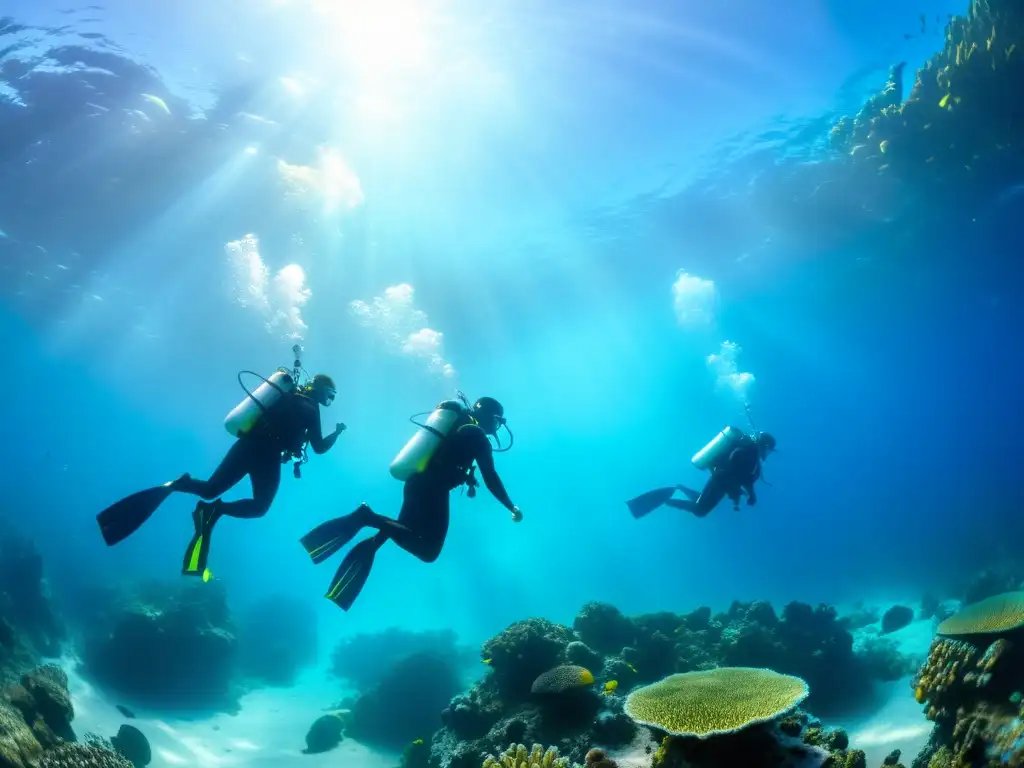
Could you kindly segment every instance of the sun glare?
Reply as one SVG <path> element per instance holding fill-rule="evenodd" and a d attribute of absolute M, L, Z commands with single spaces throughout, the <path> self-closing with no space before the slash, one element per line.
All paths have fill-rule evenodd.
<path fill-rule="evenodd" d="M 312 9 L 319 16 L 324 29 L 332 38 L 331 50 L 349 64 L 361 77 L 372 80 L 381 80 L 410 74 L 430 66 L 434 47 L 431 35 L 432 19 L 430 12 L 430 3 L 423 0 L 312 0 Z"/>

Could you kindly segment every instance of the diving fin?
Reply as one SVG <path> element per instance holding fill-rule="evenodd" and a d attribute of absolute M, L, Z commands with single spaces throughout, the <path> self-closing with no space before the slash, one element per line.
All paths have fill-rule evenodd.
<path fill-rule="evenodd" d="M 127 538 L 146 522 L 174 490 L 175 480 L 159 486 L 137 492 L 113 504 L 98 514 L 97 519 L 103 538 L 108 546 L 112 546 Z"/>
<path fill-rule="evenodd" d="M 195 532 L 186 550 L 183 561 L 182 570 L 182 575 L 203 576 L 207 569 L 207 563 L 211 538 L 214 525 L 222 514 L 219 510 L 220 500 L 209 502 L 200 500 L 192 514 Z"/>
<path fill-rule="evenodd" d="M 653 490 L 639 496 L 626 502 L 627 506 L 634 518 L 639 519 L 645 516 L 664 504 L 671 498 L 675 491 L 675 487 L 668 487 Z"/>
<path fill-rule="evenodd" d="M 376 536 L 367 539 L 354 546 L 345 557 L 338 569 L 325 596 L 345 611 L 349 610 L 364 586 L 371 570 L 379 546 Z"/>
<path fill-rule="evenodd" d="M 323 562 L 349 543 L 367 523 L 367 513 L 373 513 L 367 504 L 363 503 L 352 513 L 322 523 L 303 536 L 300 541 L 315 565 Z"/>

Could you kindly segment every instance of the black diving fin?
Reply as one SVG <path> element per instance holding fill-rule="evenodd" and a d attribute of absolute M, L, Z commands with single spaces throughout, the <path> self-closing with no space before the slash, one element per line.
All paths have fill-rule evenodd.
<path fill-rule="evenodd" d="M 206 581 L 207 564 L 213 528 L 222 515 L 220 508 L 221 503 L 217 500 L 210 502 L 199 500 L 192 514 L 194 529 L 194 534 L 188 545 L 183 559 L 182 570 L 182 575 L 202 576 Z"/>
<path fill-rule="evenodd" d="M 137 492 L 113 504 L 98 514 L 97 519 L 103 538 L 108 546 L 113 546 L 131 535 L 145 523 L 174 490 L 175 480 L 162 485 Z"/>
<path fill-rule="evenodd" d="M 366 539 L 354 546 L 344 558 L 335 575 L 326 593 L 325 597 L 347 612 L 351 607 L 363 588 L 371 571 L 379 545 L 375 536 L 374 537 Z"/>
<path fill-rule="evenodd" d="M 373 512 L 367 504 L 362 503 L 353 513 L 321 523 L 301 538 L 300 542 L 315 565 L 323 562 L 348 544 L 366 525 L 366 513 Z"/>
<path fill-rule="evenodd" d="M 643 494 L 633 499 L 626 502 L 627 506 L 634 518 L 639 519 L 654 511 L 656 509 L 664 505 L 673 495 L 676 489 L 673 487 L 667 487 L 653 490 Z"/>

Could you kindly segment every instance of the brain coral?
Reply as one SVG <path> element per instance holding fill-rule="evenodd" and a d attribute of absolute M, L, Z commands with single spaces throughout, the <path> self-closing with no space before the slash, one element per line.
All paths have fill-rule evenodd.
<path fill-rule="evenodd" d="M 958 636 L 997 633 L 1009 631 L 1024 625 L 1024 591 L 1016 591 L 996 595 L 966 606 L 955 614 L 939 624 L 937 631 L 940 635 Z"/>
<path fill-rule="evenodd" d="M 593 684 L 595 679 L 592 673 L 584 667 L 573 665 L 561 665 L 542 674 L 535 679 L 531 687 L 531 693 L 537 694 L 560 693 Z"/>
<path fill-rule="evenodd" d="M 809 693 L 805 680 L 766 669 L 739 667 L 724 667 L 712 670 L 675 674 L 656 683 L 636 690 L 626 698 L 625 713 L 638 723 L 654 727 L 676 736 L 695 736 L 699 738 L 735 732 L 753 724 L 771 721 L 797 706 Z"/>

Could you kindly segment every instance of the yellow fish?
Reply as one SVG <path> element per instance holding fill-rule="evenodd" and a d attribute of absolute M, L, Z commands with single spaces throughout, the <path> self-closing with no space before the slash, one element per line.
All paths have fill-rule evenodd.
<path fill-rule="evenodd" d="M 486 665 L 490 665 L 492 661 L 492 658 L 482 659 L 481 663 Z"/>
<path fill-rule="evenodd" d="M 940 100 L 939 105 L 940 108 L 945 108 L 948 104 L 951 98 L 951 94 L 947 94 Z"/>
<path fill-rule="evenodd" d="M 420 745 L 424 743 L 423 739 L 417 739 L 412 742 L 413 745 Z"/>
<path fill-rule="evenodd" d="M 609 695 L 617 689 L 618 685 L 617 681 L 613 680 L 608 682 L 604 685 L 603 694 L 605 695 Z"/>
<path fill-rule="evenodd" d="M 140 95 L 146 100 L 163 110 L 167 115 L 171 114 L 170 110 L 164 100 L 157 96 L 144 93 Z"/>
<path fill-rule="evenodd" d="M 202 579 L 204 583 L 209 581 L 214 577 L 212 572 L 209 568 L 205 568 L 202 575 Z"/>

